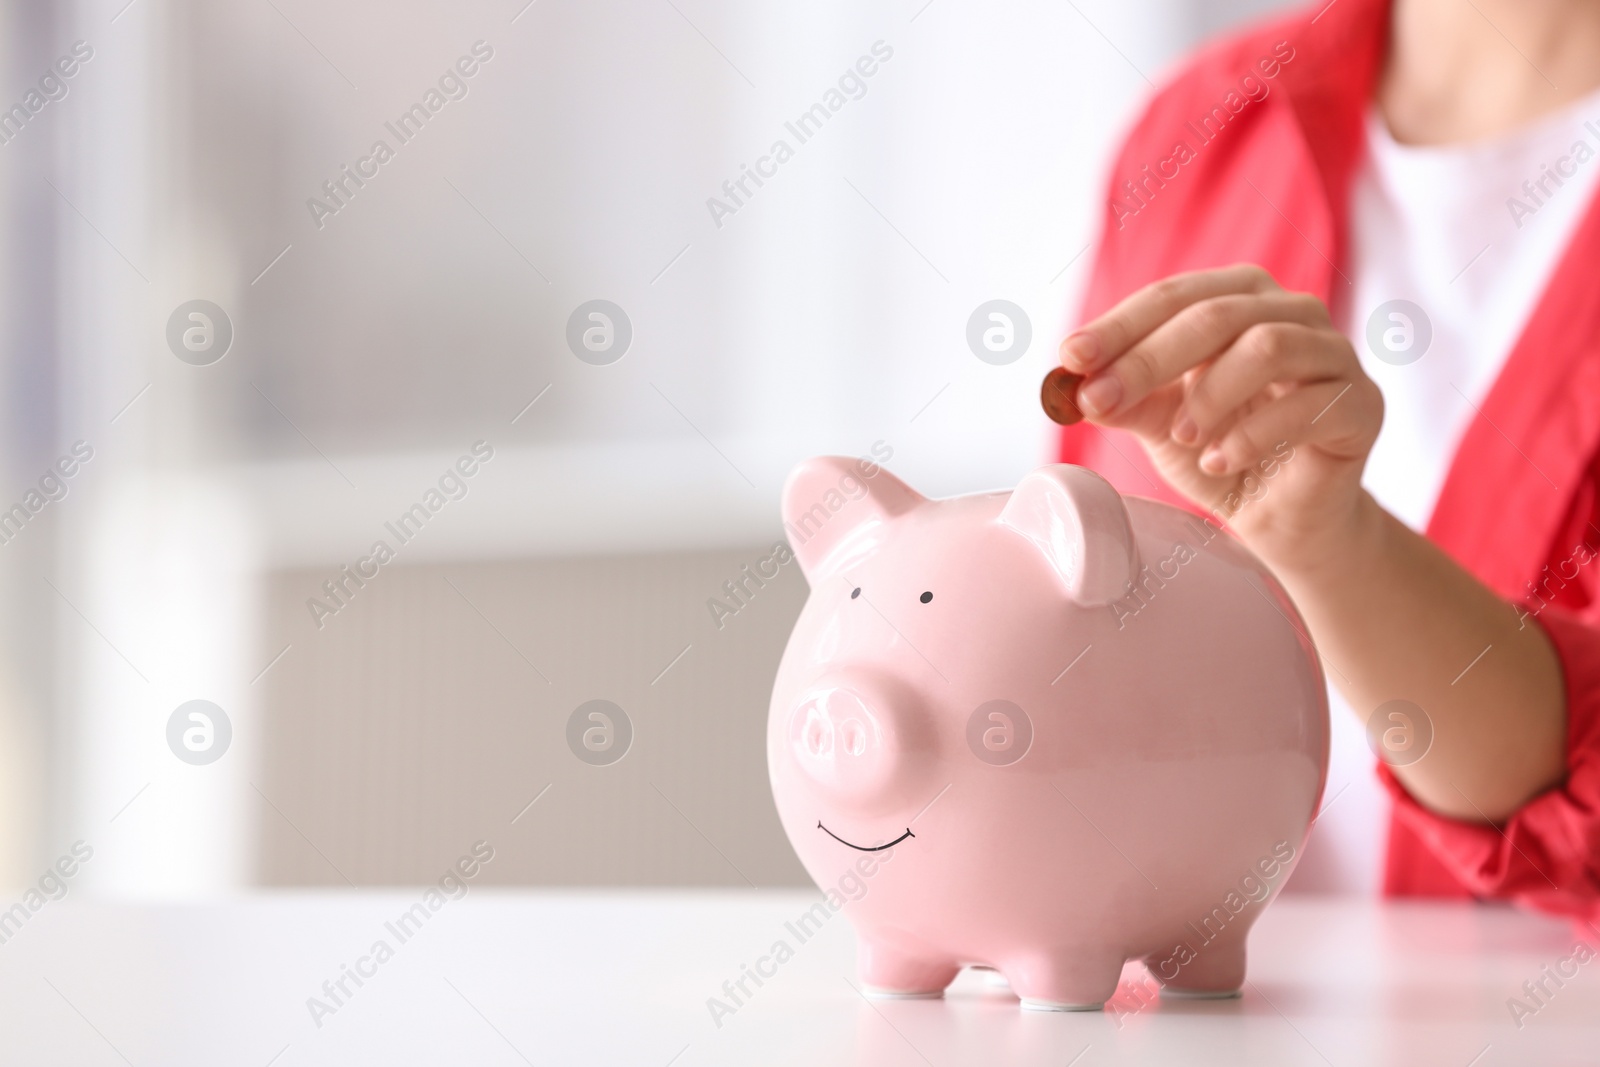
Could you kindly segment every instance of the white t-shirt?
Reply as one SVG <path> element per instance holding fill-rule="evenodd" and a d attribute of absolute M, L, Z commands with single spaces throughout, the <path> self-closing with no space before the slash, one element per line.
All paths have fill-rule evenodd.
<path fill-rule="evenodd" d="M 1367 154 L 1352 186 L 1350 265 L 1344 269 L 1354 289 L 1342 327 L 1359 352 L 1364 369 L 1382 389 L 1386 406 L 1385 421 L 1367 465 L 1363 484 L 1381 505 L 1414 530 L 1426 527 L 1460 440 L 1487 396 L 1591 200 L 1600 176 L 1600 91 L 1506 135 L 1468 144 L 1422 147 L 1397 144 L 1376 109 L 1367 116 Z M 1308 890 L 1376 890 L 1380 882 L 1387 807 L 1359 718 L 1333 693 L 1333 751 L 1323 816 L 1295 881 Z"/>

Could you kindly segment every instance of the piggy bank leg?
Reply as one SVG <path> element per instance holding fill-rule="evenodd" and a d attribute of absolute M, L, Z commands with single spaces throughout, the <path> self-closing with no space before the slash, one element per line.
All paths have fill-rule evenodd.
<path fill-rule="evenodd" d="M 858 942 L 859 973 L 866 995 L 881 998 L 938 998 L 959 972 L 959 965 L 951 960 L 910 955 L 897 948 L 862 937 Z"/>
<path fill-rule="evenodd" d="M 1151 973 L 1161 985 L 1163 997 L 1198 999 L 1224 999 L 1239 996 L 1244 981 L 1246 970 L 1245 938 L 1242 934 L 1235 936 L 1229 932 L 1195 951 L 1150 957 L 1145 961 Z"/>
<path fill-rule="evenodd" d="M 1066 950 L 1051 954 L 1002 962 L 1001 967 L 1025 1010 L 1080 1011 L 1100 1010 L 1116 991 L 1125 960 L 1124 953 L 1101 948 Z"/>

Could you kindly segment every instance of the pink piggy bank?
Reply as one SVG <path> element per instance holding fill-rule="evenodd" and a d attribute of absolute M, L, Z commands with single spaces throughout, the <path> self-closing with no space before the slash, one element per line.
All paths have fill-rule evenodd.
<path fill-rule="evenodd" d="M 1326 696 L 1319 660 L 1291 601 L 1259 561 L 1218 526 L 1162 503 L 1121 496 L 1096 473 L 1066 464 L 1037 469 L 1011 491 L 930 501 L 872 463 L 826 456 L 800 464 L 784 487 L 783 514 L 793 550 L 812 588 L 777 673 L 768 728 L 769 775 L 781 821 L 807 871 L 851 917 L 858 936 L 860 978 L 867 992 L 887 996 L 938 996 L 964 965 L 997 969 L 1029 1009 L 1094 1009 L 1114 994 L 1125 960 L 1142 959 L 1167 995 L 1231 996 L 1245 981 L 1247 931 L 1292 871 L 1323 791 L 1329 742 Z"/>

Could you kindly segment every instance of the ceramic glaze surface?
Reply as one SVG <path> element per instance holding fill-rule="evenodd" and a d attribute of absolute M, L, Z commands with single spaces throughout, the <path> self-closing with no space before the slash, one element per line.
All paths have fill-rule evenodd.
<path fill-rule="evenodd" d="M 799 465 L 785 487 L 783 520 L 812 590 L 779 667 L 768 721 L 768 769 L 781 820 L 803 864 L 855 924 L 863 984 L 883 995 L 937 995 L 965 965 L 1000 970 L 1029 1008 L 1099 1007 L 1114 990 L 1125 959 L 1144 959 L 1169 995 L 1229 995 L 1242 986 L 1247 930 L 1293 870 L 1321 796 L 1329 751 L 1326 697 L 1319 661 L 1292 603 L 1263 566 L 1231 536 L 1177 508 L 1120 494 L 1087 469 L 1057 464 L 1030 473 L 1014 491 L 930 501 L 871 463 L 825 456 Z"/>

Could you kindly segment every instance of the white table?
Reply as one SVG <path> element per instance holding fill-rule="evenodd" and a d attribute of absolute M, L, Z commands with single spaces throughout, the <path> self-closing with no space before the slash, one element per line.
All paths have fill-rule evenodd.
<path fill-rule="evenodd" d="M 65 901 L 47 905 L 0 949 L 0 1062 L 11 1064 L 290 1067 L 307 1064 L 629 1064 L 644 1067 L 776 1064 L 948 1065 L 967 1064 L 1315 1064 L 1341 1067 L 1600 1064 L 1600 960 L 1586 964 L 1518 1029 L 1506 1001 L 1572 951 L 1575 935 L 1564 923 L 1491 908 L 1287 897 L 1268 910 L 1252 938 L 1251 981 L 1240 1001 L 1141 1003 L 1132 967 L 1109 1013 L 1032 1013 L 973 973 L 964 974 L 943 1001 L 867 1002 L 854 990 L 853 941 L 843 914 L 802 945 L 784 928 L 817 898 L 794 892 L 512 892 L 479 888 L 441 908 L 403 943 L 385 926 L 420 899 L 420 891 L 274 894 L 198 906 L 132 906 Z M 797 951 L 717 1027 L 706 1003 L 781 938 Z M 362 965 L 374 974 L 317 1027 L 305 1003 L 383 938 L 394 957 Z"/>

